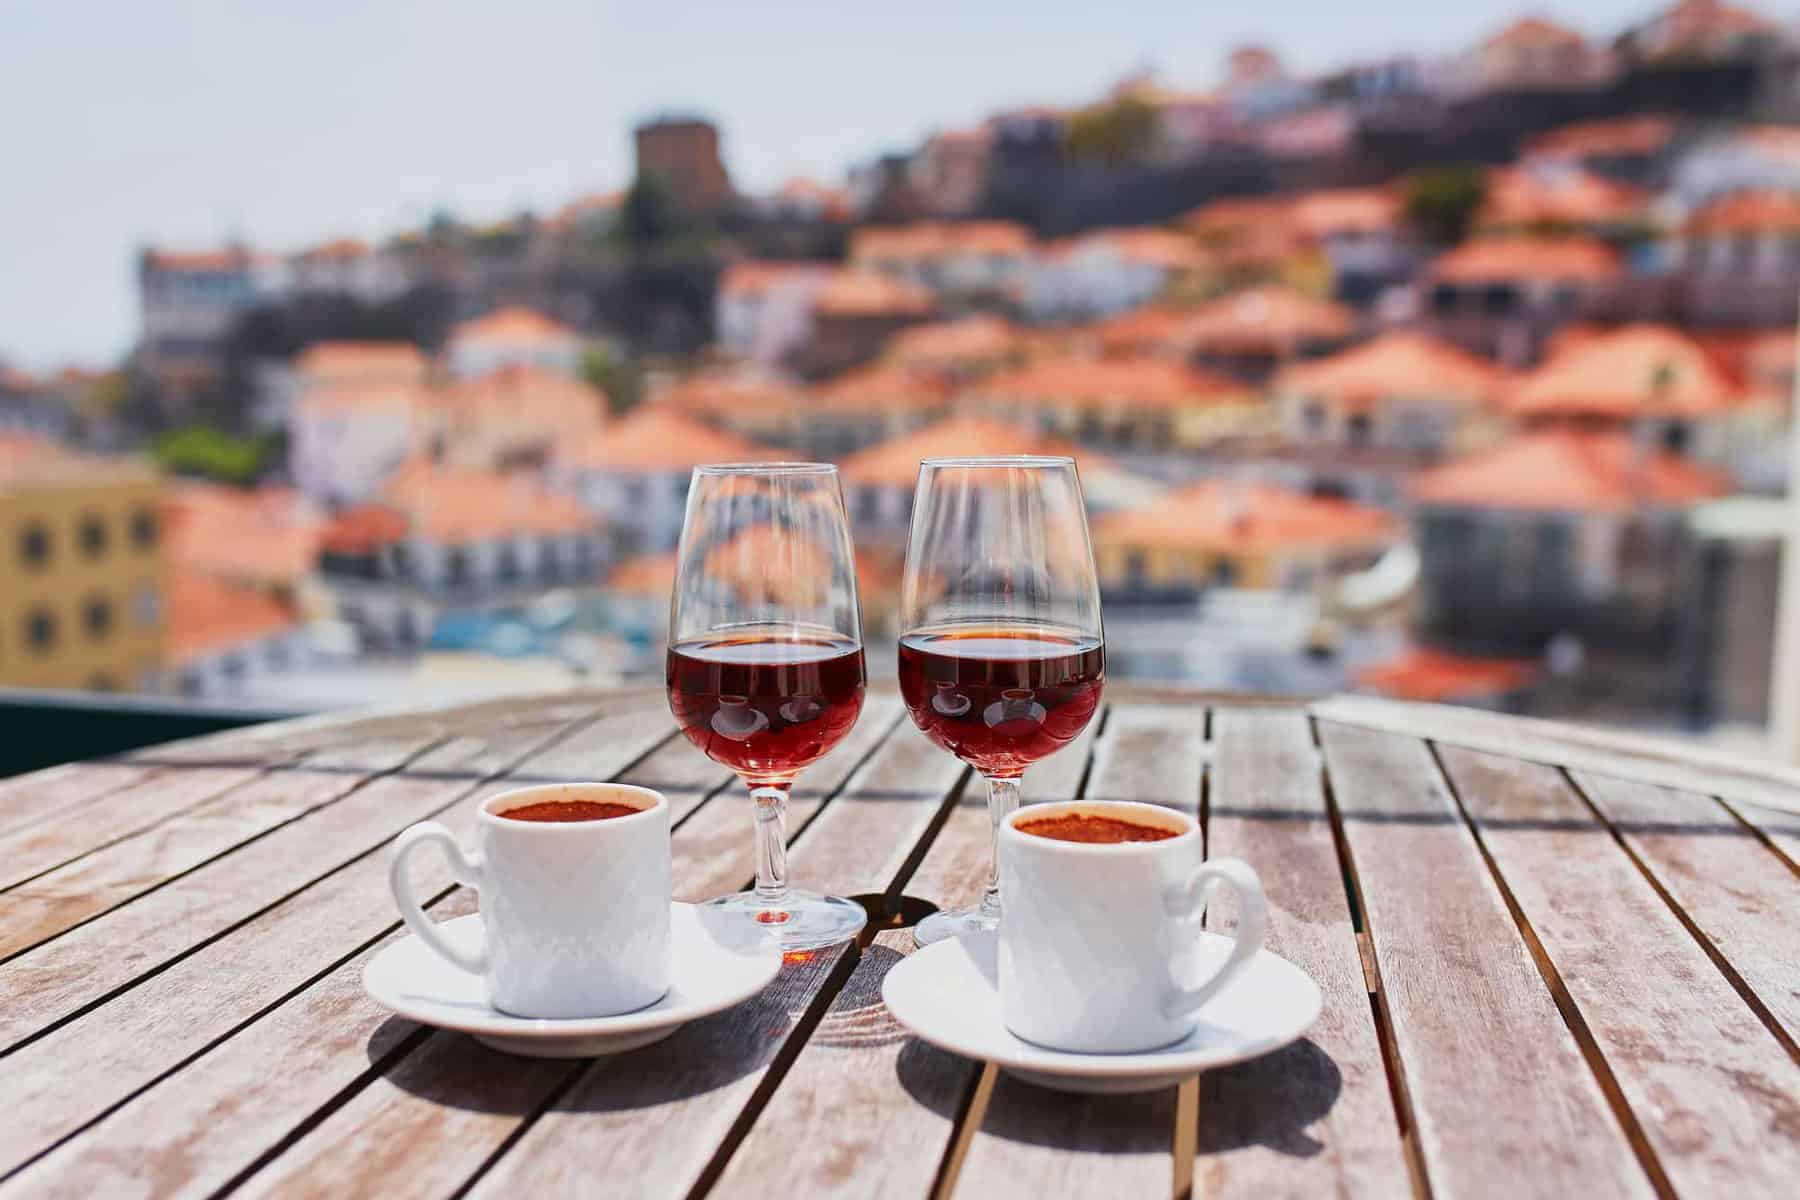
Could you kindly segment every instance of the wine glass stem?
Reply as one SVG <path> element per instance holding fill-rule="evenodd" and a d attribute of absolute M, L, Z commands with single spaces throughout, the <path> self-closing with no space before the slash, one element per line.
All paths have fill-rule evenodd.
<path fill-rule="evenodd" d="M 988 788 L 988 812 L 990 820 L 990 859 L 988 879 L 980 906 L 982 915 L 998 919 L 1000 912 L 999 863 L 999 831 L 1002 823 L 1020 804 L 1020 782 L 1018 778 L 986 777 Z"/>
<path fill-rule="evenodd" d="M 785 901 L 788 894 L 785 825 L 785 813 L 788 797 L 788 785 L 752 785 L 749 792 L 754 803 L 755 852 L 756 874 L 755 892 L 760 902 L 771 906 L 779 906 Z"/>

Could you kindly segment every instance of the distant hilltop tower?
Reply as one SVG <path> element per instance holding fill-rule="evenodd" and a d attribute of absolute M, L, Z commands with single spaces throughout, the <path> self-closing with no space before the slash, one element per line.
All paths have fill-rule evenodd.
<path fill-rule="evenodd" d="M 685 211 L 695 214 L 715 213 L 729 206 L 736 194 L 720 156 L 718 128 L 709 121 L 689 116 L 660 116 L 638 126 L 634 131 L 637 176 L 654 175 L 661 179 L 673 200 Z"/>

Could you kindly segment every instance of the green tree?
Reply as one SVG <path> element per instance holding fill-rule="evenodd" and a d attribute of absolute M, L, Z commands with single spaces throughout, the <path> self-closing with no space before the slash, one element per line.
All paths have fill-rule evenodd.
<path fill-rule="evenodd" d="M 1453 245 L 1466 237 L 1486 194 L 1486 174 L 1480 168 L 1471 166 L 1447 166 L 1423 169 L 1408 180 L 1405 204 L 1407 221 L 1423 236 L 1439 245 Z"/>
<path fill-rule="evenodd" d="M 153 456 L 160 467 L 173 474 L 195 476 L 229 484 L 246 485 L 256 480 L 277 444 L 272 440 L 236 437 L 211 426 L 197 425 L 174 430 L 159 437 L 153 445 Z"/>
<path fill-rule="evenodd" d="M 584 380 L 605 394 L 610 411 L 620 415 L 634 407 L 641 397 L 643 383 L 642 372 L 636 362 L 610 345 L 598 343 L 589 345 L 584 349 L 581 364 L 581 373 Z"/>
<path fill-rule="evenodd" d="M 1112 166 L 1144 158 L 1153 147 L 1158 131 L 1158 122 L 1155 110 L 1141 99 L 1126 95 L 1110 103 L 1079 112 L 1070 119 L 1064 131 L 1064 149 L 1073 158 L 1099 160 Z"/>

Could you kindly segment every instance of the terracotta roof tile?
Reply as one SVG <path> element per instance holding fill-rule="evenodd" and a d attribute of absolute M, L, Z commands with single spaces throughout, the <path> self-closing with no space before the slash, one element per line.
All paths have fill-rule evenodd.
<path fill-rule="evenodd" d="M 1517 417 L 1575 417 L 1624 419 L 1659 414 L 1695 416 L 1723 413 L 1738 407 L 1748 398 L 1738 381 L 1696 340 L 1667 326 L 1639 325 L 1599 334 L 1573 344 L 1518 380 L 1505 397 L 1505 408 Z"/>
<path fill-rule="evenodd" d="M 842 460 L 839 471 L 845 485 L 911 488 L 916 481 L 920 462 L 924 458 L 1006 455 L 1065 455 L 1077 458 L 1081 470 L 1109 465 L 1097 456 L 1077 454 L 1075 446 L 1031 433 L 1018 425 L 968 416 L 953 416 L 924 428 L 863 449 Z"/>
<path fill-rule="evenodd" d="M 166 659 L 176 666 L 295 630 L 301 623 L 290 606 L 274 599 L 261 589 L 230 583 L 216 577 L 191 571 L 172 571 L 165 577 L 164 598 L 166 609 Z"/>
<path fill-rule="evenodd" d="M 1578 169 L 1545 171 L 1522 168 L 1501 168 L 1488 173 L 1486 198 L 1476 217 L 1476 226 L 1486 229 L 1515 229 L 1541 225 L 1567 225 L 1593 227 L 1624 224 L 1644 216 L 1651 199 L 1646 191 Z"/>
<path fill-rule="evenodd" d="M 1082 407 L 1122 407 L 1168 409 L 1256 402 L 1258 393 L 1234 379 L 1161 359 L 1100 359 L 1072 356 L 1036 359 L 1026 366 L 985 379 L 968 394 L 971 399 L 1011 403 L 1052 403 Z"/>
<path fill-rule="evenodd" d="M 428 405 L 437 412 L 455 419 L 511 423 L 523 429 L 552 430 L 563 436 L 578 436 L 594 431 L 606 423 L 608 407 L 606 395 L 591 385 L 543 368 L 518 364 L 499 367 L 475 378 L 456 381 L 428 392 Z"/>
<path fill-rule="evenodd" d="M 1540 673 L 1538 665 L 1528 660 L 1471 658 L 1419 646 L 1408 650 L 1398 658 L 1363 669 L 1355 676 L 1358 686 L 1401 700 L 1441 703 L 1495 698 L 1531 685 Z"/>
<path fill-rule="evenodd" d="M 1079 331 L 1095 339 L 1105 352 L 1123 354 L 1143 354 L 1172 345 L 1186 322 L 1192 315 L 1192 311 L 1154 306 L 1146 306 L 1085 326 Z"/>
<path fill-rule="evenodd" d="M 786 413 L 806 407 L 806 394 L 797 382 L 779 373 L 752 369 L 724 368 L 726 369 L 693 371 L 652 396 L 651 403 L 667 405 L 685 414 L 719 420 Z"/>
<path fill-rule="evenodd" d="M 929 411 L 945 409 L 950 401 L 949 389 L 935 376 L 896 362 L 878 362 L 846 372 L 814 388 L 812 408 L 838 413 L 855 412 L 886 413 L 900 411 Z"/>
<path fill-rule="evenodd" d="M 1580 46 L 1586 46 L 1586 37 L 1576 30 L 1539 17 L 1526 17 L 1514 21 L 1481 44 L 1484 49 L 1513 49 Z"/>
<path fill-rule="evenodd" d="M 1645 506 L 1681 506 L 1726 493 L 1728 486 L 1723 477 L 1672 455 L 1649 453 L 1627 433 L 1551 429 L 1520 434 L 1496 446 L 1415 475 L 1411 491 L 1415 502 L 1428 505 L 1568 512 L 1630 512 Z"/>
<path fill-rule="evenodd" d="M 1604 243 L 1585 237 L 1482 237 L 1471 240 L 1439 257 L 1432 266 L 1431 275 L 1441 281 L 1457 283 L 1498 283 L 1525 280 L 1567 282 L 1606 282 L 1621 278 L 1623 271 L 1618 253 Z"/>
<path fill-rule="evenodd" d="M 417 460 L 402 467 L 384 485 L 381 500 L 406 514 L 411 533 L 444 545 L 525 535 L 558 535 L 597 529 L 602 522 L 572 497 L 546 489 L 535 478 L 491 471 L 442 467 Z"/>
<path fill-rule="evenodd" d="M 1265 285 L 1241 290 L 1193 309 L 1180 328 L 1177 338 L 1196 349 L 1221 353 L 1256 352 L 1287 353 L 1301 343 L 1338 341 L 1353 335 L 1356 317 L 1348 307 L 1283 286 Z"/>
<path fill-rule="evenodd" d="M 853 262 L 927 259 L 963 255 L 1024 255 L 1032 250 L 1033 238 L 1025 226 L 1009 221 L 969 221 L 965 222 L 921 222 L 902 226 L 864 228 L 852 235 L 849 258 Z"/>
<path fill-rule="evenodd" d="M 1667 117 L 1648 115 L 1573 123 L 1551 130 L 1532 139 L 1525 148 L 1526 155 L 1533 158 L 1579 160 L 1594 158 L 1617 158 L 1653 155 L 1665 149 L 1674 138 L 1676 123 Z"/>
<path fill-rule="evenodd" d="M 1421 333 L 1401 330 L 1384 333 L 1369 341 L 1329 356 L 1288 366 L 1276 378 L 1274 391 L 1355 405 L 1388 398 L 1427 398 L 1487 405 L 1494 400 L 1509 376 L 1504 367 L 1446 342 Z"/>
<path fill-rule="evenodd" d="M 677 568 L 677 553 L 672 551 L 662 553 L 636 556 L 620 563 L 607 577 L 604 585 L 608 591 L 626 595 L 657 597 L 665 600 L 671 595 Z"/>
<path fill-rule="evenodd" d="M 923 316 L 934 310 L 935 302 L 931 293 L 921 286 L 874 270 L 845 269 L 833 272 L 816 295 L 813 306 L 816 313 L 842 317 L 897 315 L 902 316 Z"/>
<path fill-rule="evenodd" d="M 367 243 L 351 238 L 342 238 L 329 241 L 310 248 L 297 255 L 301 260 L 309 262 L 348 262 L 366 257 L 371 251 Z"/>
<path fill-rule="evenodd" d="M 1756 233 L 1770 232 L 1789 233 L 1800 231 L 1800 194 L 1770 191 L 1746 191 L 1725 196 L 1695 209 L 1684 224 L 1683 232 L 1689 235 Z"/>
<path fill-rule="evenodd" d="M 193 482 L 173 485 L 164 495 L 163 518 L 168 561 L 175 569 L 201 572 L 240 582 L 290 585 L 314 571 L 324 522 L 299 494 L 289 489 L 243 489 Z"/>
<path fill-rule="evenodd" d="M 560 341 L 578 338 L 578 334 L 571 328 L 531 309 L 516 306 L 499 309 L 455 326 L 450 335 L 450 344 L 491 341 L 516 344 Z"/>
<path fill-rule="evenodd" d="M 368 555 L 383 546 L 402 540 L 408 531 L 409 523 L 406 516 L 396 508 L 382 504 L 366 504 L 339 511 L 327 522 L 320 536 L 320 549 L 326 552 L 347 555 Z"/>
<path fill-rule="evenodd" d="M 376 376 L 422 379 L 428 370 L 429 360 L 421 349 L 406 342 L 356 341 L 326 341 L 313 344 L 294 358 L 294 369 L 304 376 L 342 378 Z"/>
<path fill-rule="evenodd" d="M 733 296 L 756 295 L 789 288 L 810 289 L 822 285 L 834 268 L 832 264 L 806 261 L 740 260 L 729 265 L 720 277 L 718 289 L 721 294 Z"/>
<path fill-rule="evenodd" d="M 895 333 L 886 344 L 883 355 L 897 362 L 925 366 L 962 366 L 983 364 L 1018 353 L 1023 345 L 1021 331 L 1004 318 L 987 314 L 913 326 Z"/>
<path fill-rule="evenodd" d="M 1207 551 L 1218 553 L 1263 553 L 1292 550 L 1382 546 L 1399 537 L 1398 523 L 1388 513 L 1346 501 L 1316 497 L 1267 484 L 1241 485 L 1215 479 L 1177 491 L 1144 508 L 1105 514 L 1095 519 L 1091 530 L 1095 544 Z"/>
<path fill-rule="evenodd" d="M 642 404 L 609 427 L 581 441 L 559 448 L 558 464 L 571 469 L 640 473 L 685 472 L 701 464 L 728 462 L 781 461 L 790 456 L 703 423 L 669 405 L 651 402 Z"/>
<path fill-rule="evenodd" d="M 1096 231 L 1052 243 L 1043 249 L 1051 257 L 1066 257 L 1092 250 L 1106 251 L 1124 261 L 1160 267 L 1169 271 L 1191 271 L 1203 269 L 1212 259 L 1191 235 L 1173 230 L 1154 228 L 1110 228 Z"/>

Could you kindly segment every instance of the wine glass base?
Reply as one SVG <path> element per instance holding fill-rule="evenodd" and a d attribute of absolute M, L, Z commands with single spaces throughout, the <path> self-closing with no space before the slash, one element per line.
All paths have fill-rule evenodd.
<path fill-rule="evenodd" d="M 784 951 L 812 950 L 831 946 L 856 936 L 867 923 L 867 912 L 853 900 L 791 889 L 779 904 L 772 906 L 751 890 L 721 897 L 705 902 L 701 908 L 742 915 L 744 920 L 777 935 Z"/>
<path fill-rule="evenodd" d="M 942 911 L 927 916 L 916 925 L 914 931 L 915 941 L 922 946 L 967 934 L 994 931 L 999 927 L 999 912 L 978 908 Z"/>

